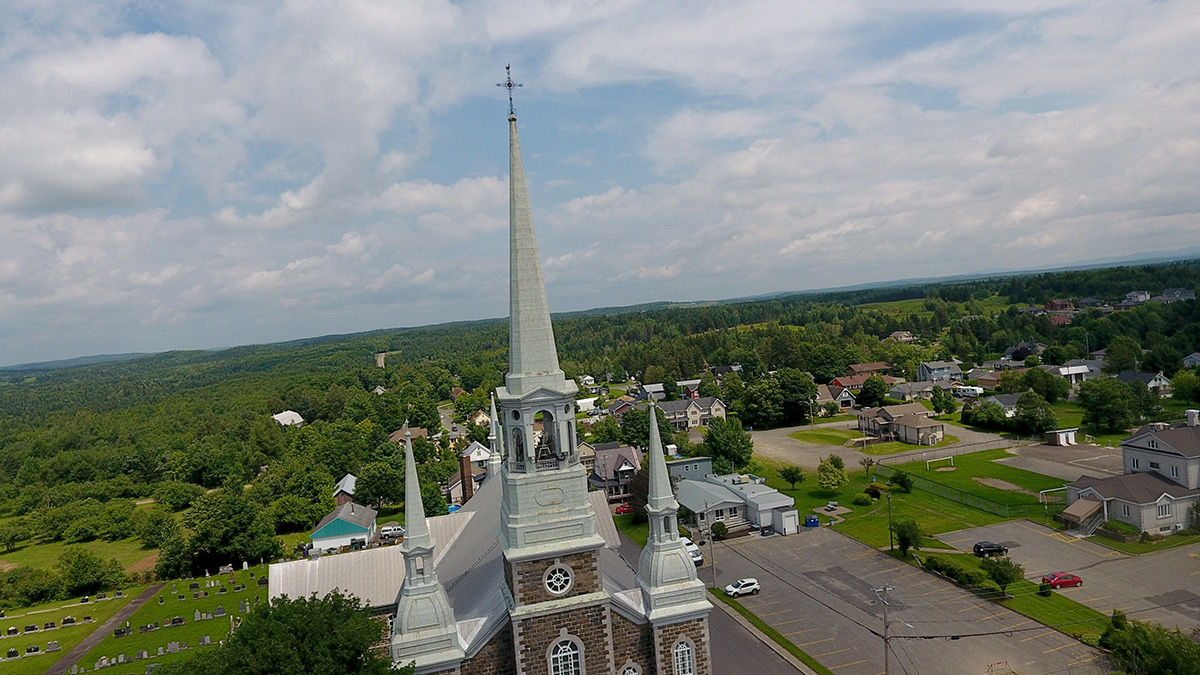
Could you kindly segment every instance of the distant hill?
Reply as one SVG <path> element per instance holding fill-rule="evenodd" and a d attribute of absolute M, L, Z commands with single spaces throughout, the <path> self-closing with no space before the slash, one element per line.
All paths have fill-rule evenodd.
<path fill-rule="evenodd" d="M 87 356 L 68 359 L 21 364 L 8 366 L 0 366 L 0 371 L 42 372 L 128 360 L 150 355 L 152 353 L 128 353 L 124 354 L 115 354 Z"/>

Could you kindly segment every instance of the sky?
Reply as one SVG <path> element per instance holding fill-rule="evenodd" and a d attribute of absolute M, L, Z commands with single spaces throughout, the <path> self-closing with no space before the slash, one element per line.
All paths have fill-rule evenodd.
<path fill-rule="evenodd" d="M 6 0 L 0 35 L 0 365 L 100 354 L 212 348 L 507 315 L 507 110 L 504 66 L 511 63 L 519 130 L 551 308 L 556 312 L 657 301 L 710 300 L 901 279 L 1047 267 L 1200 245 L 1200 13 L 1191 2 L 1071 0 L 865 1 L 482 0 L 208 1 Z"/>

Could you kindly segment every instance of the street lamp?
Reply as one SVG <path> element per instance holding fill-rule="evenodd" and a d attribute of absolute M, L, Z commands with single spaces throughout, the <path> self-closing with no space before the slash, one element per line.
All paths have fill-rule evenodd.
<path fill-rule="evenodd" d="M 715 562 L 715 539 L 712 533 L 712 520 L 710 516 L 709 503 L 706 501 L 703 515 L 705 519 L 708 531 L 708 540 L 710 547 L 710 565 L 712 577 L 712 585 L 713 591 L 717 589 Z"/>
<path fill-rule="evenodd" d="M 891 505 L 892 499 L 890 493 L 886 494 L 888 505 L 889 531 L 889 551 L 894 551 L 894 542 L 892 522 L 892 510 Z"/>
<path fill-rule="evenodd" d="M 805 400 L 808 406 L 810 414 L 810 429 L 815 430 L 815 425 L 814 400 Z"/>

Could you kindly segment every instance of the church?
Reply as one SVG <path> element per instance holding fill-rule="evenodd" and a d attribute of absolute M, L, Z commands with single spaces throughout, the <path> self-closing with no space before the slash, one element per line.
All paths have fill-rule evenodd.
<path fill-rule="evenodd" d="M 492 403 L 491 451 L 485 480 L 460 512 L 432 518 L 425 517 L 410 439 L 406 439 L 406 537 L 401 545 L 274 565 L 271 571 L 271 597 L 319 595 L 335 588 L 357 596 L 371 607 L 393 609 L 389 650 L 396 665 L 415 663 L 418 674 L 457 675 L 712 675 L 708 614 L 713 607 L 677 532 L 677 503 L 672 493 L 660 434 L 653 414 L 647 463 L 649 538 L 636 562 L 620 556 L 620 541 L 603 492 L 590 492 L 575 440 L 575 385 L 560 369 L 536 240 L 517 131 L 517 120 L 510 107 L 510 343 L 508 372 Z"/>

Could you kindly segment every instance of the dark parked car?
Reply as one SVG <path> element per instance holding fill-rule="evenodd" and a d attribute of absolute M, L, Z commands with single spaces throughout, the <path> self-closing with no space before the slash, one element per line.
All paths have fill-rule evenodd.
<path fill-rule="evenodd" d="M 1051 588 L 1056 589 L 1066 586 L 1078 587 L 1082 585 L 1083 580 L 1077 575 L 1060 572 L 1054 572 L 1046 575 L 1042 577 L 1041 582 L 1049 584 Z"/>
<path fill-rule="evenodd" d="M 980 541 L 975 544 L 973 548 L 974 555 L 985 558 L 997 555 L 1003 556 L 1008 554 L 1008 547 L 1002 544 L 986 541 Z"/>

